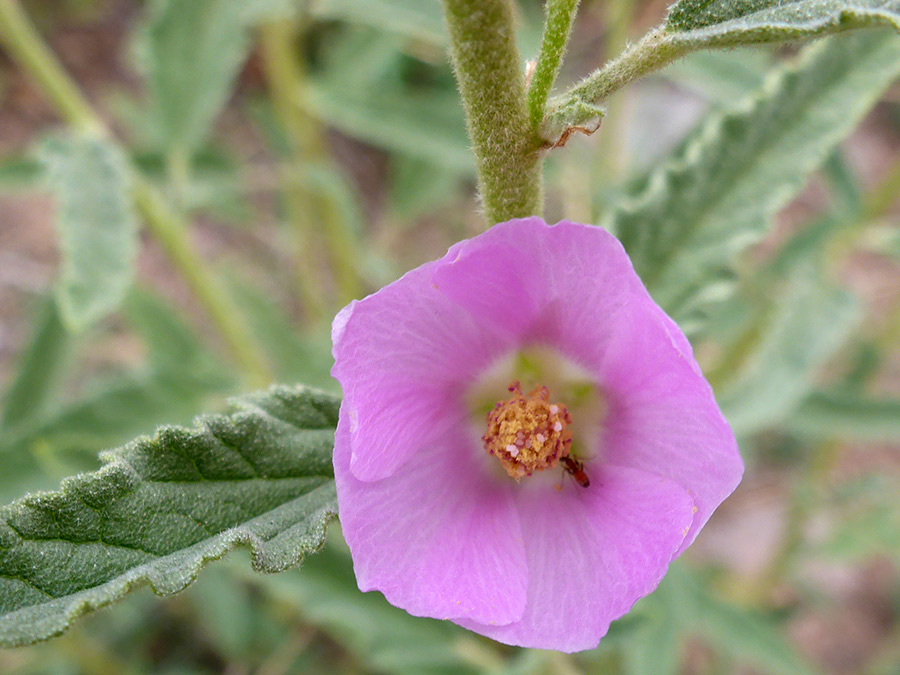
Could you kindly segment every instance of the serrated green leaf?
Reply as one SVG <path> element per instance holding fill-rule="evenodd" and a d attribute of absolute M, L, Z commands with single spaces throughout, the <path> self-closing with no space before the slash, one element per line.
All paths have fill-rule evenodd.
<path fill-rule="evenodd" d="M 60 320 L 55 302 L 50 298 L 42 302 L 37 315 L 35 333 L 20 359 L 18 369 L 3 399 L 3 404 L 0 410 L 0 431 L 7 431 L 20 426 L 42 413 L 51 399 L 68 356 L 71 339 Z"/>
<path fill-rule="evenodd" d="M 125 161 L 113 143 L 95 138 L 69 136 L 51 140 L 45 144 L 42 154 L 47 166 L 49 183 L 58 203 L 57 227 L 60 239 L 62 271 L 56 285 L 56 295 L 62 320 L 71 330 L 80 331 L 119 307 L 132 281 L 138 244 L 137 223 L 129 193 L 130 183 Z"/>
<path fill-rule="evenodd" d="M 862 396 L 855 393 L 829 392 L 819 391 L 808 396 L 786 421 L 786 425 L 790 431 L 807 436 L 826 438 L 842 438 L 873 441 L 897 441 L 900 437 L 900 399 L 880 399 Z"/>
<path fill-rule="evenodd" d="M 896 0 L 680 0 L 671 7 L 665 24 L 666 30 L 682 42 L 691 41 L 701 46 L 728 45 L 789 40 L 832 33 L 856 28 L 882 25 L 900 29 L 900 1 Z"/>
<path fill-rule="evenodd" d="M 789 279 L 783 296 L 779 298 L 766 330 L 759 339 L 744 368 L 718 396 L 720 404 L 736 435 L 741 436 L 772 426 L 788 418 L 813 388 L 819 368 L 846 342 L 861 319 L 861 311 L 855 299 L 844 290 L 832 287 L 809 270 L 801 269 Z"/>
<path fill-rule="evenodd" d="M 66 480 L 60 491 L 29 496 L 0 511 L 0 646 L 18 646 L 62 633 L 77 616 L 110 603 L 136 587 L 149 584 L 157 594 L 172 594 L 188 586 L 205 563 L 240 545 L 251 549 L 254 569 L 270 572 L 285 570 L 322 545 L 326 522 L 337 513 L 330 457 L 340 400 L 332 396 L 302 387 L 277 387 L 234 401 L 235 413 L 197 419 L 193 428 L 163 427 L 151 438 L 145 437 L 106 455 L 103 469 Z"/>
<path fill-rule="evenodd" d="M 692 334 L 700 330 L 710 307 L 727 299 L 731 293 L 729 281 L 736 256 L 763 234 L 770 217 L 803 187 L 807 175 L 821 164 L 835 145 L 852 131 L 857 121 L 872 105 L 900 71 L 900 37 L 880 30 L 838 37 L 810 48 L 797 65 L 773 74 L 756 97 L 745 101 L 740 109 L 724 114 L 714 113 L 693 142 L 689 143 L 678 156 L 651 175 L 644 189 L 608 215 L 603 224 L 618 234 L 637 271 L 658 303 Z"/>

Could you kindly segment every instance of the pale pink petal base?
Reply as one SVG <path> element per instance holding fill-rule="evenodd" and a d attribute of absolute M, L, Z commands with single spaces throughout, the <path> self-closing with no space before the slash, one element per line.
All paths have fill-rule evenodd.
<path fill-rule="evenodd" d="M 482 475 L 469 443 L 458 433 L 449 433 L 440 446 L 425 447 L 395 475 L 375 482 L 362 482 L 349 471 L 348 425 L 343 414 L 336 435 L 334 462 L 342 531 L 353 555 L 355 573 L 360 590 L 380 590 L 391 603 L 415 615 L 442 618 L 468 617 L 480 622 L 502 624 L 520 619 L 525 606 L 525 594 L 528 574 L 519 520 L 509 487 Z"/>
<path fill-rule="evenodd" d="M 610 466 L 599 471 L 588 490 L 569 484 L 560 491 L 537 496 L 528 493 L 517 505 L 523 525 L 529 574 L 528 600 L 521 620 L 505 626 L 484 625 L 471 620 L 454 620 L 462 626 L 508 644 L 573 652 L 595 647 L 612 621 L 624 615 L 636 601 L 656 588 L 692 522 L 692 502 L 684 489 L 672 481 L 632 469 Z"/>

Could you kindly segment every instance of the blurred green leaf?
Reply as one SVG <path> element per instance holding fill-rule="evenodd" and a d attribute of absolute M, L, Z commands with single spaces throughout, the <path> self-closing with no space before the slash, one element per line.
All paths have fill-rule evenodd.
<path fill-rule="evenodd" d="M 815 671 L 784 641 L 775 617 L 760 614 L 751 609 L 723 601 L 711 595 L 710 584 L 689 567 L 679 562 L 671 566 L 667 575 L 656 592 L 641 602 L 641 607 L 649 616 L 648 621 L 635 632 L 638 643 L 625 646 L 630 656 L 629 662 L 648 669 L 634 672 L 661 673 L 668 671 L 677 672 L 678 660 L 668 660 L 673 638 L 663 623 L 678 636 L 677 645 L 688 636 L 698 637 L 720 654 L 725 655 L 772 675 L 807 675 Z M 636 649 L 649 649 L 651 654 L 635 654 Z M 657 645 L 650 640 L 655 636 L 660 641 Z"/>
<path fill-rule="evenodd" d="M 67 360 L 71 339 L 60 320 L 55 301 L 51 298 L 41 302 L 37 317 L 35 332 L 30 342 L 20 357 L 17 371 L 6 393 L 0 413 L 0 431 L 6 431 L 22 425 L 43 412 L 56 394 L 56 388 Z"/>
<path fill-rule="evenodd" d="M 285 2 L 272 2 L 237 0 L 155 0 L 150 6 L 143 48 L 154 111 L 168 147 L 189 154 L 207 138 L 215 119 L 230 95 L 234 81 L 249 53 L 251 42 L 248 29 L 257 21 L 271 18 L 286 10 Z"/>
<path fill-rule="evenodd" d="M 443 18 L 443 10 L 440 0 L 310 0 L 309 12 L 315 17 L 324 20 L 340 20 L 370 26 L 383 31 L 400 33 L 405 36 L 443 46 L 447 41 Z"/>
<path fill-rule="evenodd" d="M 263 347 L 280 379 L 284 381 L 300 381 L 330 391 L 339 392 L 339 385 L 329 374 L 332 365 L 330 329 L 323 326 L 321 331 L 305 330 L 287 315 L 275 300 L 256 287 L 235 277 L 228 277 L 227 281 L 235 301 L 243 314 L 251 331 Z"/>
<path fill-rule="evenodd" d="M 802 675 L 814 672 L 785 641 L 773 621 L 748 608 L 736 606 L 722 602 L 703 592 L 698 592 L 694 597 L 696 610 L 695 629 L 700 636 L 718 651 L 745 663 L 750 664 L 772 675 Z"/>
<path fill-rule="evenodd" d="M 459 172 L 430 164 L 423 160 L 398 155 L 393 158 L 392 164 L 390 197 L 391 209 L 399 222 L 397 226 L 402 227 L 420 215 L 437 207 L 451 202 L 460 197 L 462 180 L 462 176 Z"/>
<path fill-rule="evenodd" d="M 681 153 L 650 176 L 645 188 L 607 215 L 603 224 L 617 233 L 646 285 L 660 305 L 692 334 L 701 331 L 710 307 L 730 297 L 729 275 L 736 255 L 762 235 L 771 216 L 803 187 L 807 175 L 821 164 L 835 145 L 846 136 L 900 71 L 900 36 L 879 31 L 842 36 L 811 47 L 796 66 L 779 71 L 770 77 L 761 91 L 737 110 L 724 114 L 713 114 L 699 134 Z"/>
<path fill-rule="evenodd" d="M 130 324 L 142 338 L 148 350 L 149 370 L 173 376 L 182 383 L 186 390 L 199 389 L 220 391 L 234 385 L 234 378 L 223 364 L 199 339 L 172 307 L 162 299 L 146 291 L 135 289 L 126 300 L 125 313 Z"/>
<path fill-rule="evenodd" d="M 276 387 L 234 401 L 235 413 L 198 418 L 193 428 L 163 427 L 152 437 L 144 437 L 105 456 L 106 464 L 100 471 L 67 479 L 59 492 L 28 496 L 0 510 L 0 644 L 9 647 L 38 641 L 63 632 L 77 616 L 112 602 L 134 588 L 148 583 L 158 594 L 172 594 L 189 585 L 203 565 L 240 545 L 252 550 L 254 569 L 273 572 L 291 567 L 322 545 L 326 522 L 337 514 L 330 456 L 340 400 L 304 387 Z"/>
<path fill-rule="evenodd" d="M 680 661 L 679 654 L 682 638 L 683 625 L 669 613 L 657 615 L 646 621 L 624 644 L 624 657 L 627 668 L 626 672 L 630 675 L 678 675 Z"/>
<path fill-rule="evenodd" d="M 713 104 L 720 107 L 732 107 L 734 103 L 758 90 L 762 85 L 773 62 L 772 52 L 761 48 L 748 47 L 727 51 L 699 52 L 689 55 L 663 71 L 662 76 L 686 88 L 697 92 Z"/>
<path fill-rule="evenodd" d="M 719 402 L 736 435 L 741 436 L 772 426 L 792 416 L 793 412 L 814 386 L 819 369 L 846 342 L 861 319 L 861 311 L 855 299 L 844 290 L 835 288 L 823 280 L 812 270 L 801 268 L 787 280 L 782 296 L 778 298 L 774 307 L 763 319 L 766 327 L 755 343 L 755 347 L 745 360 L 740 372 L 732 376 L 730 383 L 718 396 Z"/>
<path fill-rule="evenodd" d="M 132 281 L 138 244 L 137 223 L 129 193 L 130 183 L 124 159 L 112 142 L 95 138 L 68 136 L 53 139 L 45 143 L 42 154 L 47 165 L 49 183 L 58 201 L 57 229 L 59 233 L 62 271 L 56 287 L 56 295 L 62 320 L 68 328 L 78 332 L 119 307 Z"/>
<path fill-rule="evenodd" d="M 818 391 L 810 394 L 794 412 L 784 421 L 790 431 L 806 436 L 825 438 L 843 438 L 873 441 L 900 441 L 900 399 L 878 399 L 851 393 Z"/>
<path fill-rule="evenodd" d="M 0 474 L 0 500 L 8 500 L 30 490 L 51 488 L 66 474 L 96 468 L 96 451 L 122 443 L 163 423 L 186 423 L 208 403 L 209 397 L 223 394 L 234 387 L 234 377 L 193 335 L 170 308 L 160 300 L 142 291 L 133 290 L 125 302 L 126 315 L 148 346 L 148 366 L 142 370 L 103 376 L 89 383 L 78 397 L 66 401 L 53 400 L 51 405 L 40 406 L 37 392 L 32 415 L 5 429 L 0 438 L 4 469 Z M 45 353 L 46 363 L 34 363 L 35 368 L 47 368 L 55 356 Z"/>
<path fill-rule="evenodd" d="M 730 46 L 742 44 L 789 40 L 844 31 L 849 29 L 882 25 L 900 29 L 900 2 L 895 0 L 747 0 L 678 0 L 670 9 L 665 25 L 666 31 L 676 35 L 680 42 L 690 42 L 700 48 L 704 46 Z"/>
<path fill-rule="evenodd" d="M 830 536 L 821 546 L 822 552 L 831 557 L 846 561 L 859 561 L 878 555 L 891 556 L 896 562 L 900 562 L 900 509 L 896 497 L 900 488 L 900 481 L 893 475 L 869 475 L 842 485 L 835 493 L 830 510 L 836 522 L 832 526 Z"/>
<path fill-rule="evenodd" d="M 191 158 L 182 191 L 183 207 L 190 212 L 206 213 L 227 224 L 246 225 L 252 220 L 253 211 L 247 197 L 250 192 L 238 161 L 221 148 L 212 146 L 198 148 Z M 161 184 L 167 180 L 166 158 L 158 152 L 135 152 L 132 158 L 135 165 L 144 175 Z"/>
<path fill-rule="evenodd" d="M 474 174 L 474 164 L 469 147 L 462 110 L 457 96 L 451 92 L 437 92 L 421 93 L 392 90 L 360 91 L 319 81 L 310 85 L 305 97 L 305 103 L 310 106 L 316 115 L 343 132 L 387 150 L 427 160 L 433 164 L 470 174 Z"/>
<path fill-rule="evenodd" d="M 38 187 L 44 176 L 44 168 L 39 159 L 14 155 L 0 158 L 0 191 L 8 191 L 13 192 Z"/>

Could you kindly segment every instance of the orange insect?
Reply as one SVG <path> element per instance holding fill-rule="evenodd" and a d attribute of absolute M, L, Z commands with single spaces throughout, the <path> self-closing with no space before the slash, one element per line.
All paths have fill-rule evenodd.
<path fill-rule="evenodd" d="M 569 456 L 560 458 L 559 462 L 563 465 L 565 471 L 574 478 L 575 482 L 582 488 L 587 488 L 590 484 L 590 480 L 584 469 L 584 463 L 577 460 Z"/>

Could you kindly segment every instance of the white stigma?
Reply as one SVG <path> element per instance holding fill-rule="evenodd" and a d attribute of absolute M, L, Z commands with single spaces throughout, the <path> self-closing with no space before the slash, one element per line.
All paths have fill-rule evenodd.
<path fill-rule="evenodd" d="M 559 411 L 559 406 L 554 404 L 550 406 L 549 410 L 552 415 L 556 415 Z M 558 428 L 557 431 L 559 431 Z"/>
<path fill-rule="evenodd" d="M 518 456 L 519 452 L 519 448 L 515 445 L 514 444 L 510 444 L 506 446 L 506 448 L 507 452 L 514 458 Z"/>

